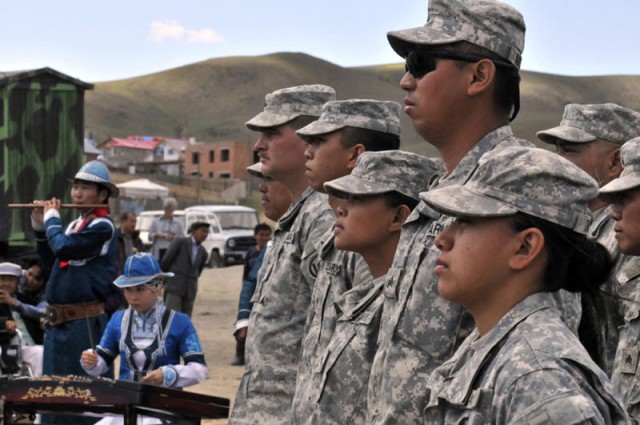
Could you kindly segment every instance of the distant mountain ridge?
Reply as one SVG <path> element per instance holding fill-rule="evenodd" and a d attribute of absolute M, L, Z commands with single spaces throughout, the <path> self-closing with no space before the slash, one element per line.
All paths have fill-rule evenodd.
<path fill-rule="evenodd" d="M 155 135 L 185 139 L 191 137 L 201 141 L 210 141 L 236 139 L 255 140 L 256 134 L 245 127 L 244 123 L 263 108 L 265 94 L 279 88 L 303 84 L 321 83 L 335 87 L 339 99 L 362 98 L 397 101 L 402 104 L 404 94 L 397 84 L 405 71 L 402 64 L 346 68 L 303 53 L 276 53 L 262 56 L 217 58 L 139 77 L 95 84 L 94 90 L 86 92 L 86 109 L 85 126 L 99 143 L 110 137 L 121 137 L 129 135 Z M 512 125 L 517 136 L 536 142 L 535 132 L 557 125 L 560 121 L 564 105 L 568 103 L 597 103 L 612 102 L 640 111 L 640 76 L 616 76 L 572 77 L 523 71 L 521 87 L 521 112 Z M 435 156 L 436 151 L 416 135 L 408 118 L 402 114 L 402 149 Z"/>

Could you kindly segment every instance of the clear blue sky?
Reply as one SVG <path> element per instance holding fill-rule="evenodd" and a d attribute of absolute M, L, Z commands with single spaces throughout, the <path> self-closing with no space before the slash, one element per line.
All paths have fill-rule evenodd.
<path fill-rule="evenodd" d="M 3 22 L 0 26 L 0 71 L 22 70 L 47 66 L 85 81 L 94 82 L 134 77 L 216 57 L 258 55 L 282 51 L 304 52 L 343 66 L 369 65 L 401 62 L 386 43 L 386 31 L 423 25 L 427 15 L 427 0 L 327 0 L 316 2 L 300 0 L 113 0 L 100 2 L 21 0 L 3 2 Z M 640 0 L 506 0 L 523 13 L 528 28 L 523 63 L 525 70 L 567 75 L 640 74 L 640 38 L 637 31 L 640 14 Z"/>

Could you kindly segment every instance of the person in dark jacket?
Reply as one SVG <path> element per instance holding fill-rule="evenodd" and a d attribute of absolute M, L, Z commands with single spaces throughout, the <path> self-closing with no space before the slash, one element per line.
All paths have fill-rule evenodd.
<path fill-rule="evenodd" d="M 259 223 L 254 228 L 254 237 L 256 241 L 256 244 L 248 249 L 244 259 L 243 278 L 242 276 L 243 281 L 246 279 L 256 259 L 260 254 L 267 243 L 271 239 L 272 229 L 267 223 Z"/>
<path fill-rule="evenodd" d="M 190 236 L 175 238 L 169 246 L 161 261 L 162 269 L 174 273 L 175 276 L 168 279 L 164 297 L 165 305 L 170 309 L 184 313 L 191 317 L 192 311 L 198 288 L 198 279 L 208 260 L 208 255 L 202 244 L 209 234 L 210 224 L 206 222 L 195 222 L 191 225 Z"/>
<path fill-rule="evenodd" d="M 116 230 L 117 242 L 117 257 L 119 269 L 119 273 L 123 275 L 123 267 L 125 262 L 128 257 L 136 253 L 142 252 L 144 250 L 142 240 L 140 239 L 139 232 L 135 230 L 137 222 L 137 217 L 135 213 L 131 211 L 127 211 L 120 216 L 120 227 Z"/>
<path fill-rule="evenodd" d="M 137 222 L 137 216 L 131 211 L 127 211 L 120 216 L 120 226 L 116 231 L 116 239 L 117 243 L 116 254 L 118 265 L 118 274 L 124 274 L 123 266 L 128 257 L 136 253 L 144 251 L 143 243 L 138 233 L 135 229 Z M 115 285 L 111 285 L 107 299 L 105 303 L 105 312 L 110 319 L 114 312 L 123 307 L 126 307 L 126 301 L 124 295 L 123 290 Z"/>
<path fill-rule="evenodd" d="M 36 344 L 43 345 L 44 332 L 43 321 L 46 313 L 47 303 L 44 296 L 47 282 L 49 278 L 50 270 L 39 258 L 34 258 L 28 261 L 26 273 L 23 274 L 23 278 L 19 283 L 13 307 L 20 315 L 24 321 L 30 335 Z"/>

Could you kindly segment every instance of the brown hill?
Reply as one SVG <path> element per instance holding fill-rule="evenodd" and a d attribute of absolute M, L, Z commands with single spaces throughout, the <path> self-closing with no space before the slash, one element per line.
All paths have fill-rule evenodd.
<path fill-rule="evenodd" d="M 402 102 L 404 95 L 397 85 L 404 71 L 401 63 L 369 67 L 345 68 L 302 53 L 278 53 L 258 57 L 232 57 L 209 60 L 136 78 L 95 84 L 95 90 L 86 92 L 86 126 L 100 142 L 112 136 L 141 135 L 158 135 L 181 138 L 195 137 L 199 140 L 210 141 L 236 138 L 254 140 L 255 134 L 244 127 L 244 122 L 262 109 L 265 94 L 276 89 L 299 84 L 322 83 L 335 87 L 339 99 L 358 98 L 369 98 Z M 514 132 L 521 137 L 535 141 L 535 131 L 559 124 L 564 104 L 572 102 L 581 103 L 614 102 L 640 111 L 640 76 L 571 77 L 528 72 L 523 72 L 521 113 L 514 123 Z M 402 115 L 403 148 L 431 155 L 436 152 L 415 134 L 407 117 Z"/>

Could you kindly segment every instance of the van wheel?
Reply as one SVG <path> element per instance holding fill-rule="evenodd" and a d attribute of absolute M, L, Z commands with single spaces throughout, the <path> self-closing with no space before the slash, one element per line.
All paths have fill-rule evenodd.
<path fill-rule="evenodd" d="M 220 268 L 224 266 L 223 261 L 221 257 L 217 251 L 213 251 L 210 255 L 208 266 L 210 268 Z"/>

